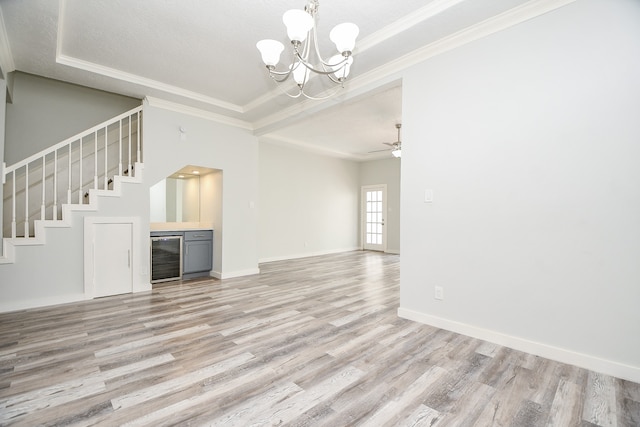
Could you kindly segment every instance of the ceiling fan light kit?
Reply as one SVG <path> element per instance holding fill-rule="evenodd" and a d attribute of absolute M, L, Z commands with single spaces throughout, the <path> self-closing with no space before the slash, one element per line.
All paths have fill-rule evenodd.
<path fill-rule="evenodd" d="M 323 59 L 319 51 L 316 31 L 316 17 L 319 6 L 319 0 L 310 0 L 303 10 L 295 9 L 284 12 L 283 19 L 292 46 L 293 52 L 291 64 L 280 70 L 276 68 L 280 60 L 280 56 L 284 49 L 284 45 L 276 40 L 267 39 L 259 41 L 256 45 L 272 79 L 279 84 L 284 82 L 292 77 L 297 87 L 297 93 L 292 94 L 283 89 L 284 93 L 293 98 L 303 96 L 310 99 L 325 99 L 333 95 L 336 91 L 325 96 L 311 96 L 304 90 L 311 77 L 312 73 L 325 76 L 334 83 L 338 85 L 337 89 L 342 88 L 349 74 L 353 60 L 352 53 L 355 46 L 355 41 L 359 33 L 359 28 L 354 23 L 343 23 L 336 26 L 332 29 L 329 36 L 331 41 L 335 44 L 338 54 L 331 57 L 328 61 Z"/>
<path fill-rule="evenodd" d="M 402 145 L 400 137 L 400 130 L 402 125 L 398 122 L 395 126 L 397 130 L 397 140 L 391 144 L 386 142 L 382 144 L 392 147 L 390 149 L 370 151 L 369 153 L 373 153 L 392 150 L 391 151 L 392 156 L 396 158 L 401 158 L 401 151 Z"/>

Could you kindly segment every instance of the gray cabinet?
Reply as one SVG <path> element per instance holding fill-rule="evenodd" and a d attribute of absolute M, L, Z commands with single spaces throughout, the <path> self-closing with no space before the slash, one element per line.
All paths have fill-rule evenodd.
<path fill-rule="evenodd" d="M 184 232 L 183 249 L 183 273 L 182 278 L 187 279 L 204 276 L 208 276 L 213 267 L 212 265 L 213 251 L 213 230 L 192 230 Z"/>

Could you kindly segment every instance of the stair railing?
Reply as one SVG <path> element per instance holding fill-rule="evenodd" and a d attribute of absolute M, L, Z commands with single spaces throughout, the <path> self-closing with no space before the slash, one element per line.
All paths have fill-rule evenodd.
<path fill-rule="evenodd" d="M 77 192 L 77 204 L 86 203 L 84 196 L 87 184 L 82 180 L 85 173 L 87 178 L 93 175 L 93 189 L 107 189 L 112 181 L 111 171 L 115 169 L 118 175 L 123 175 L 123 164 L 126 165 L 126 173 L 132 177 L 133 165 L 137 162 L 142 162 L 142 144 L 141 131 L 142 105 L 133 109 L 67 139 L 6 168 L 3 177 L 3 185 L 9 179 L 11 183 L 10 197 L 5 196 L 4 205 L 10 198 L 11 238 L 22 237 L 30 237 L 30 217 L 39 216 L 41 220 L 50 219 L 54 221 L 63 219 L 58 214 L 65 199 L 67 204 L 72 204 L 73 193 Z M 18 236 L 18 223 L 24 223 L 23 236 Z M 38 206 L 31 215 L 30 206 Z M 50 174 L 47 169 L 52 169 Z"/>

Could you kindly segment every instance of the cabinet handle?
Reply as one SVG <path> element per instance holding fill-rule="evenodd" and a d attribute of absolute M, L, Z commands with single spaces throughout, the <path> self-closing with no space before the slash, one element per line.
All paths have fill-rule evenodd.
<path fill-rule="evenodd" d="M 202 234 L 203 235 L 194 235 L 193 237 L 197 238 L 204 237 L 206 236 Z"/>

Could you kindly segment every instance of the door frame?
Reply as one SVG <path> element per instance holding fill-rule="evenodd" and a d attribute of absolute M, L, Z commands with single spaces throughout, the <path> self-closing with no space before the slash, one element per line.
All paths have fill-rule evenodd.
<path fill-rule="evenodd" d="M 132 293 L 136 288 L 136 279 L 141 273 L 140 269 L 141 245 L 139 237 L 140 225 L 140 217 L 98 217 L 88 216 L 84 218 L 84 294 L 86 299 L 93 299 L 95 296 L 95 287 L 94 252 L 95 224 L 130 224 L 132 228 L 131 267 Z"/>
<path fill-rule="evenodd" d="M 382 188 L 383 194 L 383 205 L 382 210 L 383 214 L 382 239 L 382 252 L 386 252 L 387 248 L 387 223 L 388 225 L 387 216 L 387 184 L 377 184 L 375 185 L 365 185 L 361 186 L 360 211 L 360 236 L 361 242 L 360 246 L 361 250 L 364 250 L 366 239 L 366 191 L 369 190 Z"/>

